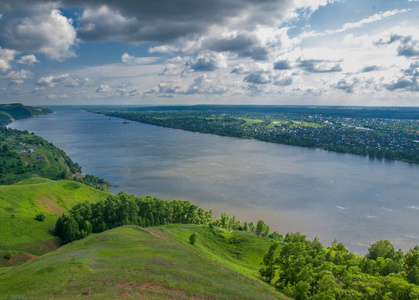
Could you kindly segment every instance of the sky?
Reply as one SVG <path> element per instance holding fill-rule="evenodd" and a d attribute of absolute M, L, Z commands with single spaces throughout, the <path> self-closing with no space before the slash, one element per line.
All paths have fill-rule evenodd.
<path fill-rule="evenodd" d="M 419 106 L 419 0 L 166 0 L 63 0 L 59 1 L 37 0 L 0 0 L 0 103 L 19 102 L 28 105 L 93 105 L 97 104 L 164 105 L 226 104 L 398 106 Z"/>

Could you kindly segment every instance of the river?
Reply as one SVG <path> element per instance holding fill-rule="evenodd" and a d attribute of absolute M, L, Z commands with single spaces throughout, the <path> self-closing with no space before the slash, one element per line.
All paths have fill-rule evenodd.
<path fill-rule="evenodd" d="M 256 222 L 262 218 L 272 229 L 281 233 L 300 232 L 313 239 L 316 235 L 325 246 L 330 245 L 334 239 L 345 244 L 349 250 L 365 254 L 370 244 L 381 239 L 388 239 L 397 248 L 406 251 L 419 243 L 419 166 L 402 162 L 381 160 L 347 154 L 256 141 L 183 131 L 134 122 L 123 124 L 123 120 L 77 110 L 64 110 L 40 117 L 20 120 L 8 125 L 12 128 L 33 132 L 49 141 L 66 152 L 73 160 L 81 165 L 84 173 L 104 178 L 113 184 L 112 193 L 122 191 L 140 196 L 149 195 L 168 200 L 178 199 L 187 200 L 206 209 L 213 209 L 215 217 L 226 211 L 231 215 L 236 214 L 239 220 Z"/>

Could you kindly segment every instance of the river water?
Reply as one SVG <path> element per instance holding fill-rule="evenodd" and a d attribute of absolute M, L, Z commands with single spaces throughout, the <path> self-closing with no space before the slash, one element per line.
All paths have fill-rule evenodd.
<path fill-rule="evenodd" d="M 419 243 L 419 165 L 400 162 L 392 162 L 351 155 L 242 139 L 190 132 L 133 122 L 123 125 L 123 120 L 76 110 L 67 110 L 36 118 L 20 120 L 8 125 L 12 128 L 34 132 L 65 151 L 71 158 L 82 166 L 84 173 L 104 178 L 113 184 L 112 193 L 122 191 L 140 196 L 149 195 L 168 200 L 178 199 L 187 200 L 201 207 L 214 210 L 214 216 L 218 217 L 225 210 L 231 215 L 236 214 L 239 220 L 256 222 L 261 218 L 273 229 L 281 233 L 300 232 L 313 239 L 316 235 L 325 246 L 330 245 L 334 239 L 345 244 L 349 250 L 365 254 L 369 245 L 380 239 L 388 239 L 397 248 L 406 251 Z"/>

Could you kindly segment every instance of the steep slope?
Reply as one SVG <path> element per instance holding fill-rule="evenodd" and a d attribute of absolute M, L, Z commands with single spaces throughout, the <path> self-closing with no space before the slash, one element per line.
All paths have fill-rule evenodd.
<path fill-rule="evenodd" d="M 192 230 L 200 231 L 202 227 L 189 225 L 177 225 L 170 228 L 161 227 L 144 229 L 136 226 L 122 226 L 66 245 L 57 250 L 18 266 L 0 269 L 0 289 L 4 298 L 24 296 L 30 299 L 73 299 L 87 294 L 89 299 L 211 299 L 278 299 L 283 297 L 271 287 L 256 279 L 235 271 L 208 255 L 204 255 L 201 249 L 190 244 L 179 236 L 179 232 L 185 230 L 186 236 Z M 172 232 L 176 227 L 177 237 Z M 197 243 L 204 237 L 199 235 Z M 212 252 L 216 253 L 218 249 L 214 248 Z"/>
<path fill-rule="evenodd" d="M 106 198 L 109 194 L 73 181 L 54 181 L 42 178 L 36 178 L 23 181 L 13 185 L 5 186 L 0 186 L 0 254 L 3 253 L 0 261 L 0 265 L 7 265 L 14 260 L 5 260 L 4 256 L 10 255 L 14 256 L 20 252 L 24 252 L 33 255 L 39 255 L 57 248 L 58 239 L 52 233 L 55 223 L 59 216 L 66 212 L 77 203 L 86 201 L 93 202 Z M 43 213 L 46 220 L 40 221 L 35 219 L 37 215 Z"/>
<path fill-rule="evenodd" d="M 25 131 L 14 130 L 0 127 L 0 184 L 8 184 L 32 177 L 37 176 L 53 179 L 69 179 L 74 174 L 81 171 L 80 166 L 72 161 L 64 152 L 42 138 L 31 134 Z"/>

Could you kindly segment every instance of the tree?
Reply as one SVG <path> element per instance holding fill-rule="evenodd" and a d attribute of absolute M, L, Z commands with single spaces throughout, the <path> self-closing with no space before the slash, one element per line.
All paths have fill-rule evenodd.
<path fill-rule="evenodd" d="M 69 243 L 80 238 L 80 234 L 78 225 L 74 218 L 70 216 L 63 214 L 57 221 L 55 228 L 55 234 L 59 236 L 63 241 L 65 243 Z"/>
<path fill-rule="evenodd" d="M 388 258 L 392 259 L 395 255 L 396 253 L 393 245 L 387 240 L 380 240 L 373 244 L 368 248 L 369 253 L 368 251 L 367 257 L 368 259 L 377 260 L 379 257 Z"/>
<path fill-rule="evenodd" d="M 196 239 L 197 239 L 197 235 L 194 233 L 190 235 L 189 240 L 191 245 L 195 245 Z"/>
<path fill-rule="evenodd" d="M 275 272 L 277 268 L 275 265 L 276 261 L 279 244 L 275 243 L 270 246 L 270 247 L 267 254 L 264 257 L 263 262 L 265 266 L 265 267 L 259 270 L 260 275 L 265 278 L 266 282 L 271 283 L 272 280 L 275 276 Z"/>
<path fill-rule="evenodd" d="M 267 228 L 267 226 L 264 222 L 263 220 L 259 220 L 257 223 L 256 228 L 256 233 L 257 235 L 261 235 L 265 233 Z"/>

